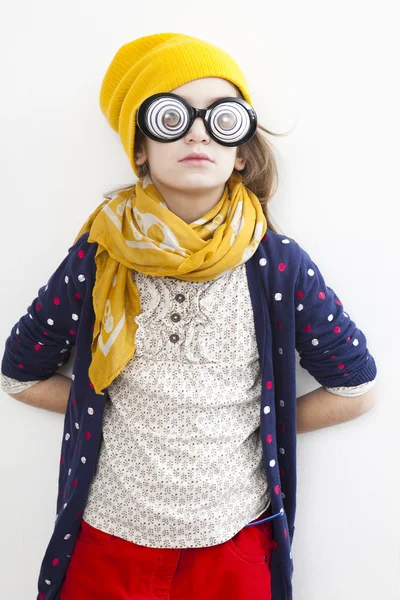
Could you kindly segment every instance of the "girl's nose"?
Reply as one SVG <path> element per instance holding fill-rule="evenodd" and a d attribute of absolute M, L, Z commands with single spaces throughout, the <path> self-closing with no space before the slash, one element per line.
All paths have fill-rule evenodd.
<path fill-rule="evenodd" d="M 191 127 L 188 132 L 186 137 L 192 138 L 198 140 L 205 140 L 209 141 L 210 137 L 205 126 L 204 121 L 201 117 L 197 117 L 194 121 Z"/>

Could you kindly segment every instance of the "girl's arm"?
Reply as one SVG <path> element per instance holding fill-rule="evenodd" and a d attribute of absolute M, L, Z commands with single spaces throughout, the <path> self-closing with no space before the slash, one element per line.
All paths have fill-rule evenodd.
<path fill-rule="evenodd" d="M 299 433 L 325 427 L 353 419 L 370 410 L 375 400 L 374 386 L 377 373 L 375 361 L 368 349 L 365 335 L 345 311 L 342 304 L 333 289 L 326 285 L 323 277 L 318 267 L 303 248 L 299 247 L 301 254 L 300 266 L 295 286 L 295 310 L 296 348 L 300 356 L 300 366 L 304 367 L 322 386 L 297 399 L 298 418 L 297 423 Z"/>
<path fill-rule="evenodd" d="M 10 396 L 25 403 L 35 407 L 44 409 L 58 413 L 65 414 L 71 386 L 71 379 L 61 374 L 57 373 L 46 380 L 38 382 L 24 391 L 16 393 L 9 393 Z"/>
<path fill-rule="evenodd" d="M 68 361 L 80 327 L 80 314 L 87 292 L 91 296 L 94 267 L 94 257 L 97 245 L 87 243 L 88 233 L 82 235 L 68 251 L 67 255 L 50 278 L 46 286 L 40 288 L 37 296 L 32 302 L 27 311 L 14 326 L 6 342 L 1 367 L 2 375 L 9 379 L 24 382 L 36 382 L 32 386 L 13 395 L 10 381 L 2 388 L 6 391 L 9 384 L 10 395 L 24 402 L 58 412 L 65 412 L 70 386 L 70 379 L 56 372 Z"/>

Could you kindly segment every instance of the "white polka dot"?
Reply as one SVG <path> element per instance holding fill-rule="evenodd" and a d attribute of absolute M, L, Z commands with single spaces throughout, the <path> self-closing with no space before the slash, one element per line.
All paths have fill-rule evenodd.
<path fill-rule="evenodd" d="M 282 495 L 281 493 L 283 499 L 286 497 L 284 493 L 282 491 Z"/>
<path fill-rule="evenodd" d="M 283 349 L 282 348 L 278 348 L 278 353 L 282 355 L 283 353 Z"/>
<path fill-rule="evenodd" d="M 71 376 L 73 381 L 74 379 L 75 381 L 75 376 L 73 373 Z"/>
<path fill-rule="evenodd" d="M 62 367 L 60 366 L 64 366 L 63 365 L 62 361 L 60 364 L 59 362 L 57 366 Z"/>
<path fill-rule="evenodd" d="M 313 276 L 315 274 L 313 269 L 309 268 L 311 269 L 308 269 L 307 273 L 309 274 L 307 275 Z"/>
<path fill-rule="evenodd" d="M 283 448 L 279 448 L 279 452 L 282 454 L 285 454 L 285 449 Z"/>
<path fill-rule="evenodd" d="M 280 400 L 280 406 L 284 407 L 284 400 Z"/>
<path fill-rule="evenodd" d="M 274 299 L 280 301 L 282 298 L 282 294 L 280 293 L 276 293 L 274 297 L 276 298 Z"/>
<path fill-rule="evenodd" d="M 86 462 L 86 457 L 82 456 L 81 459 L 81 461 L 84 465 Z"/>
<path fill-rule="evenodd" d="M 81 282 L 85 281 L 85 276 L 82 274 L 81 273 L 78 277 L 78 280 Z"/>
<path fill-rule="evenodd" d="M 66 508 L 67 504 L 66 502 L 63 506 L 64 510 Z"/>
<path fill-rule="evenodd" d="M 69 440 L 70 436 L 69 432 L 68 434 L 67 432 L 65 435 L 65 440 Z"/>
<path fill-rule="evenodd" d="M 75 425 L 76 429 L 79 429 L 79 423 L 75 422 Z"/>
<path fill-rule="evenodd" d="M 261 258 L 259 261 L 259 263 L 261 266 L 265 266 L 267 264 L 267 260 L 265 258 Z"/>
<path fill-rule="evenodd" d="M 69 277 L 67 276 L 65 276 L 65 283 L 68 283 L 69 281 Z"/>
<path fill-rule="evenodd" d="M 68 349 L 62 349 L 60 352 L 60 353 L 64 353 L 68 352 Z"/>
<path fill-rule="evenodd" d="M 68 477 L 71 473 L 71 467 L 68 471 Z"/>
<path fill-rule="evenodd" d="M 54 326 L 54 322 L 50 317 L 48 320 L 47 318 L 47 323 L 52 326 L 53 324 Z"/>
<path fill-rule="evenodd" d="M 48 585 L 51 585 L 51 581 L 47 579 L 45 579 L 45 583 Z"/>
<path fill-rule="evenodd" d="M 286 238 L 282 240 L 282 243 L 287 244 L 291 243 L 290 242 L 290 240 Z"/>
<path fill-rule="evenodd" d="M 29 316 L 32 320 L 34 318 L 32 316 L 29 312 Z"/>
<path fill-rule="evenodd" d="M 271 407 L 267 406 L 265 407 L 264 408 L 264 414 L 269 414 L 270 412 L 270 408 Z"/>
<path fill-rule="evenodd" d="M 348 314 L 345 312 L 343 312 L 343 315 L 346 317 L 348 317 Z"/>
<path fill-rule="evenodd" d="M 78 315 L 74 313 L 72 315 L 72 319 L 76 321 L 79 319 Z"/>
<path fill-rule="evenodd" d="M 43 346 L 44 344 L 40 342 L 37 343 Z"/>
<path fill-rule="evenodd" d="M 19 328 L 16 329 L 16 334 L 19 335 Z"/>
<path fill-rule="evenodd" d="M 93 415 L 94 413 L 94 411 L 92 407 L 89 407 L 88 410 L 88 414 Z"/>
<path fill-rule="evenodd" d="M 274 467 L 276 463 L 277 462 L 273 459 L 272 459 L 269 464 L 269 466 Z"/>
<path fill-rule="evenodd" d="M 71 538 L 71 534 L 67 534 L 64 536 L 64 540 L 67 540 Z"/>
<path fill-rule="evenodd" d="M 300 311 L 303 310 L 304 306 L 301 304 L 299 304 L 296 309 L 296 310 Z"/>
<path fill-rule="evenodd" d="M 356 346 L 358 346 L 359 342 L 358 339 L 354 339 L 353 341 L 353 345 Z"/>
<path fill-rule="evenodd" d="M 311 343 L 312 343 L 313 346 L 317 346 L 319 344 L 319 340 L 315 338 L 314 338 Z"/>
<path fill-rule="evenodd" d="M 334 317 L 333 316 L 331 313 L 327 318 L 328 321 L 332 321 Z"/>
<path fill-rule="evenodd" d="M 70 343 L 70 341 L 69 340 L 65 340 L 65 343 L 69 345 Z"/>
<path fill-rule="evenodd" d="M 48 285 L 46 285 L 45 290 L 46 292 L 48 288 Z"/>

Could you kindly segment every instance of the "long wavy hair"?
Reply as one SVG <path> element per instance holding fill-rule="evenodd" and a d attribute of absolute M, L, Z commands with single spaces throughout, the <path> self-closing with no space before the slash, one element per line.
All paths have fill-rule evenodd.
<path fill-rule="evenodd" d="M 268 210 L 268 204 L 277 191 L 279 178 L 277 164 L 273 146 L 264 134 L 275 136 L 287 135 L 286 133 L 282 134 L 273 133 L 258 123 L 256 132 L 252 139 L 246 143 L 238 147 L 238 155 L 246 160 L 245 168 L 240 171 L 242 178 L 243 184 L 251 190 L 258 198 L 262 206 L 267 222 L 268 229 L 275 232 L 280 233 L 278 226 L 274 224 Z M 146 137 L 137 126 L 135 136 L 135 140 L 134 157 L 138 153 L 145 147 Z M 143 164 L 138 166 L 139 176 L 141 178 L 150 173 L 148 161 Z M 103 195 L 105 197 L 113 193 L 127 189 L 135 184 L 130 184 L 111 191 Z M 243 97 L 238 88 L 239 97 Z"/>

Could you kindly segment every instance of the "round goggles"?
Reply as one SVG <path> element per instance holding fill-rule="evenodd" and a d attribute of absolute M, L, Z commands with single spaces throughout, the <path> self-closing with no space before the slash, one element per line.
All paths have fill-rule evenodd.
<path fill-rule="evenodd" d="M 160 142 L 172 142 L 182 138 L 188 131 L 197 117 L 201 117 L 204 121 L 205 127 L 211 138 L 221 145 L 228 146 L 238 146 L 247 142 L 255 135 L 257 127 L 257 117 L 255 111 L 244 99 L 233 97 L 219 99 L 205 109 L 193 108 L 184 98 L 172 93 L 157 93 L 146 99 L 140 106 L 137 113 L 137 124 L 142 133 L 154 140 Z"/>

